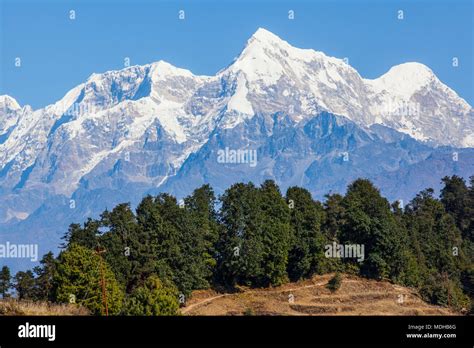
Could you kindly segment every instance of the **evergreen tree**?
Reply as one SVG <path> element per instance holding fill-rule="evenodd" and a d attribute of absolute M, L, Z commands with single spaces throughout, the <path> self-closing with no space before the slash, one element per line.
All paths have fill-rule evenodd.
<path fill-rule="evenodd" d="M 470 241 L 474 243 L 474 176 L 470 176 L 470 185 L 468 194 L 467 207 L 465 210 L 466 212 L 467 218 L 469 222 L 467 229 L 467 231 L 464 231 L 465 238 Z"/>
<path fill-rule="evenodd" d="M 0 272 L 0 294 L 2 295 L 2 299 L 8 297 L 8 293 L 11 287 L 12 287 L 10 270 L 8 266 L 3 266 Z"/>
<path fill-rule="evenodd" d="M 18 299 L 23 300 L 29 300 L 34 299 L 35 293 L 35 281 L 33 273 L 31 270 L 27 270 L 26 272 L 22 271 L 17 272 L 14 278 L 15 283 L 14 287 L 17 293 Z"/>
<path fill-rule="evenodd" d="M 173 273 L 173 279 L 179 290 L 188 296 L 191 290 L 197 289 L 201 289 L 209 287 L 208 279 L 210 276 L 208 258 L 206 251 L 207 245 L 203 235 L 197 231 L 197 227 L 194 223 L 191 215 L 188 210 L 178 205 L 176 198 L 166 194 L 161 194 L 156 199 L 160 212 L 163 218 L 164 224 L 163 230 L 173 236 L 169 241 L 164 240 L 168 244 L 175 243 L 171 247 L 178 252 L 171 253 L 167 246 L 161 246 L 160 253 L 167 255 L 168 265 L 171 269 Z"/>
<path fill-rule="evenodd" d="M 472 239 L 474 235 L 474 231 L 468 230 L 474 217 L 473 211 L 474 209 L 474 203 L 469 194 L 469 190 L 463 178 L 455 175 L 451 177 L 446 176 L 442 180 L 444 186 L 441 190 L 441 201 L 447 213 L 448 213 L 453 217 L 457 227 L 468 237 Z M 467 232 L 472 235 L 467 236 Z"/>
<path fill-rule="evenodd" d="M 109 314 L 115 315 L 120 313 L 124 296 L 123 291 L 110 268 L 95 251 L 86 248 L 76 244 L 70 244 L 67 250 L 60 253 L 56 270 L 54 277 L 54 282 L 56 283 L 55 296 L 56 301 L 62 303 L 72 302 L 80 304 L 87 308 L 94 314 L 99 315 L 105 313 L 105 304 L 103 303 L 102 276 L 104 280 Z"/>
<path fill-rule="evenodd" d="M 442 203 L 433 197 L 433 189 L 428 189 L 421 192 L 413 199 L 407 207 L 405 214 L 406 225 L 416 242 L 417 250 L 417 261 L 422 274 L 421 294 L 429 301 L 440 304 L 447 304 L 447 294 L 452 293 L 451 304 L 458 306 L 464 306 L 468 299 L 460 292 L 461 286 L 460 278 L 463 267 L 466 262 L 461 233 L 457 227 L 452 216 L 446 212 Z"/>
<path fill-rule="evenodd" d="M 192 195 L 184 199 L 186 207 L 191 214 L 192 224 L 194 227 L 194 232 L 199 235 L 203 245 L 203 253 L 202 257 L 207 266 L 206 279 L 211 282 L 216 266 L 216 251 L 215 247 L 218 239 L 218 230 L 217 213 L 215 209 L 216 202 L 216 198 L 210 185 L 207 184 L 195 190 Z"/>
<path fill-rule="evenodd" d="M 140 258 L 139 263 L 141 278 L 140 286 L 152 273 L 157 273 L 161 280 L 171 279 L 182 293 L 188 296 L 192 290 L 205 288 L 209 286 L 208 278 L 210 277 L 208 257 L 206 253 L 207 246 L 202 233 L 196 233 L 196 227 L 193 221 L 192 214 L 186 209 L 179 206 L 176 199 L 168 194 L 161 194 L 154 198 L 148 196 L 142 201 L 137 209 L 137 218 L 139 226 L 140 242 L 146 244 L 138 254 Z"/>
<path fill-rule="evenodd" d="M 310 277 L 315 273 L 321 273 L 327 271 L 328 267 L 328 260 L 324 254 L 324 246 L 328 241 L 321 232 L 321 225 L 323 217 L 323 210 L 321 205 L 313 200 L 309 191 L 305 189 L 297 187 L 292 187 L 288 189 L 286 196 L 289 204 L 291 217 L 291 245 L 289 253 L 288 268 L 288 276 L 293 281 Z"/>
<path fill-rule="evenodd" d="M 224 285 L 233 286 L 240 284 L 254 286 L 265 286 L 282 284 L 287 278 L 286 271 L 290 241 L 289 209 L 278 188 L 273 181 L 268 180 L 263 183 L 261 187 L 257 189 L 252 183 L 246 184 L 237 184 L 228 189 L 222 197 L 221 220 L 223 226 L 219 239 L 219 252 L 218 265 L 220 278 Z"/>
<path fill-rule="evenodd" d="M 161 215 L 159 207 L 152 196 L 148 195 L 142 199 L 136 210 L 137 226 L 135 238 L 131 239 L 131 247 L 133 251 L 130 256 L 130 260 L 132 264 L 132 283 L 131 289 L 138 286 L 142 286 L 148 278 L 157 271 L 160 277 L 172 279 L 172 272 L 168 265 L 167 254 L 173 255 L 179 251 L 176 249 L 178 242 L 178 236 L 175 230 L 165 230 L 164 221 Z"/>
<path fill-rule="evenodd" d="M 105 211 L 101 216 L 101 227 L 108 230 L 99 237 L 100 244 L 108 251 L 103 257 L 113 272 L 118 282 L 129 290 L 132 285 L 132 263 L 133 257 L 139 249 L 138 245 L 144 241 L 137 240 L 137 231 L 138 227 L 136 218 L 128 203 L 124 203 L 116 206 L 111 212 Z"/>
<path fill-rule="evenodd" d="M 65 242 L 60 247 L 65 248 L 72 244 L 76 244 L 82 246 L 86 248 L 93 249 L 97 247 L 97 237 L 99 233 L 100 222 L 92 219 L 89 217 L 82 228 L 79 224 L 74 223 L 70 225 L 68 231 L 62 238 Z"/>
<path fill-rule="evenodd" d="M 286 269 L 288 261 L 288 255 L 290 247 L 290 215 L 289 208 L 278 187 L 273 180 L 266 180 L 259 189 L 259 194 L 260 198 L 258 207 L 260 212 L 261 222 L 261 232 L 260 237 L 262 241 L 263 249 L 263 257 L 262 261 L 264 275 L 257 286 L 280 285 L 288 280 Z"/>
<path fill-rule="evenodd" d="M 261 261 L 263 257 L 263 243 L 259 234 L 258 228 L 261 222 L 257 220 L 258 212 L 258 189 L 251 183 L 245 184 L 241 183 L 237 183 L 228 188 L 220 198 L 221 203 L 220 220 L 222 227 L 219 232 L 218 249 L 218 276 L 219 282 L 225 286 L 232 287 L 237 284 L 254 285 L 257 283 L 256 279 L 263 276 L 263 271 Z"/>
<path fill-rule="evenodd" d="M 379 279 L 386 278 L 396 280 L 408 263 L 407 255 L 402 251 L 408 240 L 406 232 L 398 223 L 390 209 L 389 203 L 372 184 L 368 179 L 358 179 L 348 186 L 348 190 L 343 202 L 345 209 L 346 220 L 342 228 L 341 239 L 342 244 L 363 244 L 366 256 L 361 266 L 362 274 Z M 356 260 L 347 260 L 353 264 Z"/>
<path fill-rule="evenodd" d="M 56 259 L 51 251 L 43 256 L 40 262 L 40 266 L 36 266 L 33 270 L 36 275 L 35 282 L 35 300 L 52 301 L 54 298 L 53 290 L 54 286 L 53 276 L 56 270 Z"/>
<path fill-rule="evenodd" d="M 125 315 L 151 316 L 177 315 L 179 307 L 178 296 L 178 291 L 174 285 L 170 284 L 164 284 L 158 277 L 153 275 L 148 278 L 143 286 L 137 287 L 127 299 L 125 305 Z"/>
<path fill-rule="evenodd" d="M 436 270 L 440 273 L 442 272 L 455 273 L 462 258 L 453 256 L 453 248 L 461 249 L 462 241 L 460 233 L 456 226 L 452 217 L 446 213 L 444 208 L 440 201 L 434 198 L 432 189 L 428 189 L 423 191 L 414 198 L 407 207 L 406 213 L 407 224 L 410 231 L 416 238 L 418 244 L 419 244 L 423 254 L 422 262 L 426 265 L 428 270 Z"/>
<path fill-rule="evenodd" d="M 328 239 L 334 241 L 339 239 L 341 234 L 341 229 L 345 222 L 345 209 L 343 203 L 344 197 L 339 194 L 334 194 L 330 195 L 325 195 L 326 200 L 324 206 L 323 230 Z"/>

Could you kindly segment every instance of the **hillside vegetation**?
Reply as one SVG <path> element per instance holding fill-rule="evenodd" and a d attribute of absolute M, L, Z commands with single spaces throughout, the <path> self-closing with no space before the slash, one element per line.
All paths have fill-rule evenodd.
<path fill-rule="evenodd" d="M 442 178 L 444 186 L 438 199 L 431 188 L 423 191 L 404 207 L 398 202 L 389 203 L 369 180 L 359 179 L 350 184 L 345 195 L 328 194 L 324 202 L 314 201 L 307 189 L 291 186 L 283 196 L 274 181 L 268 180 L 259 185 L 239 183 L 232 185 L 218 199 L 209 185 L 201 186 L 181 202 L 165 192 L 155 197 L 146 196 L 134 211 L 125 203 L 103 212 L 99 220 L 89 219 L 82 225 L 73 223 L 65 235 L 61 253 L 56 258 L 50 252 L 33 271 L 17 272 L 13 282 L 18 298 L 59 303 L 77 303 L 96 315 L 174 315 L 179 313 L 179 308 L 190 304 L 197 296 L 196 290 L 214 290 L 227 293 L 243 288 L 260 289 L 273 288 L 334 272 L 360 276 L 369 279 L 388 282 L 413 289 L 427 302 L 465 312 L 471 311 L 473 280 L 474 176 L 468 187 L 462 178 L 454 176 Z M 336 278 L 330 283 L 333 294 L 326 299 L 301 297 L 290 308 L 292 312 L 317 311 L 316 307 L 324 307 L 322 301 L 353 301 L 342 296 L 356 283 Z M 9 271 L 5 266 L 0 275 L 0 292 L 6 297 L 11 286 Z M 358 307 L 361 313 L 369 314 L 374 298 L 365 297 L 366 305 Z M 267 294 L 266 290 L 255 290 L 248 294 Z M 364 302 L 364 296 L 358 296 L 354 301 Z M 417 312 L 417 306 L 405 314 Z M 382 314 L 381 306 L 374 312 Z M 308 306 L 314 300 L 313 308 Z"/>

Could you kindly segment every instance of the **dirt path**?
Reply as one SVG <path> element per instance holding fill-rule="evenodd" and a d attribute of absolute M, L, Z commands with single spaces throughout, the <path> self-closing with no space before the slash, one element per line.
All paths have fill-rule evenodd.
<path fill-rule="evenodd" d="M 232 294 L 222 294 L 216 296 L 199 301 L 181 309 L 181 314 L 185 314 L 194 308 L 206 303 L 208 303 L 213 301 L 216 299 L 231 295 L 234 295 Z"/>
<path fill-rule="evenodd" d="M 225 293 L 227 294 L 222 294 L 208 298 L 192 304 L 188 306 L 181 309 L 181 314 L 185 314 L 195 308 L 207 303 L 209 303 L 219 298 L 226 297 L 226 296 L 235 295 L 235 293 Z M 319 286 L 326 285 L 328 281 L 319 282 L 319 283 L 300 286 L 295 288 L 285 289 L 265 290 L 265 293 L 277 293 L 297 291 L 303 289 L 311 288 Z M 262 292 L 262 289 L 254 289 L 250 290 L 244 292 L 246 293 L 255 293 Z"/>

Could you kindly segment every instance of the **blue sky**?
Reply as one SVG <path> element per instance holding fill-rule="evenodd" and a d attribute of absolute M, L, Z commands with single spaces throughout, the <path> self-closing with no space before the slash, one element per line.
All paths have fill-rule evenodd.
<path fill-rule="evenodd" d="M 391 66 L 409 61 L 418 61 L 430 67 L 440 79 L 473 105 L 474 100 L 473 83 L 474 72 L 473 41 L 473 1 L 369 0 L 335 1 L 301 0 L 297 1 L 243 0 L 236 1 L 210 0 L 167 1 L 135 0 L 82 0 L 78 1 L 58 0 L 0 0 L 0 51 L 1 65 L 0 94 L 10 94 L 22 104 L 29 104 L 36 108 L 44 106 L 59 99 L 74 86 L 85 81 L 92 73 L 123 68 L 124 58 L 129 57 L 132 65 L 149 63 L 163 59 L 179 67 L 187 68 L 197 74 L 214 74 L 227 65 L 238 55 L 247 40 L 258 27 L 264 27 L 297 47 L 315 49 L 340 58 L 349 57 L 349 62 L 363 77 L 374 78 L 386 72 Z M 69 10 L 76 10 L 76 20 L 69 20 Z M 288 10 L 295 11 L 295 20 L 288 20 Z M 397 10 L 404 10 L 404 20 L 397 19 Z M 452 65 L 452 57 L 458 57 L 459 65 L 456 69 Z M 185 20 L 179 20 L 178 11 L 185 10 Z M 15 57 L 20 57 L 22 66 L 15 67 Z"/>

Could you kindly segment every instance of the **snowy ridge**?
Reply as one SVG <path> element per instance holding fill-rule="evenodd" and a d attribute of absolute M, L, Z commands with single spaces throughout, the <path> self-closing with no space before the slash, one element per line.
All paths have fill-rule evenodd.
<path fill-rule="evenodd" d="M 378 78 L 373 80 L 365 79 L 364 80 L 372 89 L 376 93 L 381 93 L 384 91 L 400 98 L 408 99 L 417 91 L 423 87 L 427 86 L 428 84 L 436 78 L 431 70 L 426 66 L 422 64 L 414 62 L 409 62 L 392 67 L 388 72 Z"/>
<path fill-rule="evenodd" d="M 296 48 L 269 31 L 259 28 L 250 38 L 241 52 L 230 65 L 213 76 L 199 76 L 164 61 L 91 75 L 85 82 L 73 88 L 59 101 L 42 109 L 33 110 L 28 106 L 21 107 L 12 97 L 0 95 L 0 188 L 6 190 L 39 188 L 70 196 L 84 181 L 100 175 L 122 175 L 121 180 L 134 180 L 152 185 L 161 185 L 174 176 L 189 157 L 210 141 L 211 134 L 219 134 L 245 124 L 255 117 L 263 119 L 271 130 L 274 114 L 284 114 L 297 124 L 305 124 L 324 111 L 346 117 L 364 129 L 379 124 L 407 134 L 431 146 L 446 145 L 460 147 L 474 147 L 474 120 L 471 106 L 440 81 L 430 69 L 423 64 L 411 62 L 395 66 L 377 79 L 363 79 L 356 70 L 342 60 L 311 49 Z M 129 156 L 139 158 L 140 163 L 134 164 Z"/>
<path fill-rule="evenodd" d="M 0 109 L 3 110 L 7 109 L 7 108 L 11 110 L 17 110 L 21 108 L 17 101 L 13 98 L 7 95 L 0 95 Z"/>

